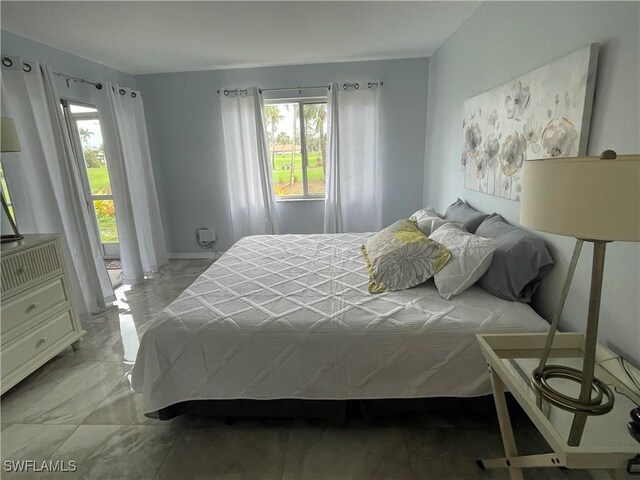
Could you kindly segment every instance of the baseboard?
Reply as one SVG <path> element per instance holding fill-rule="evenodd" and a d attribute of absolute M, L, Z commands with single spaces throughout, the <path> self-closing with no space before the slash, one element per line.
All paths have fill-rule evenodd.
<path fill-rule="evenodd" d="M 199 260 L 205 259 L 209 259 L 213 260 L 219 257 L 219 254 L 212 252 L 196 252 L 192 253 L 167 253 L 169 260 L 185 260 L 194 259 L 192 260 L 201 259 Z"/>

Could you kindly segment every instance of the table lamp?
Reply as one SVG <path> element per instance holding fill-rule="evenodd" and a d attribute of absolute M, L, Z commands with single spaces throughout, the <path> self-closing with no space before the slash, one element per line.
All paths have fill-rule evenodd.
<path fill-rule="evenodd" d="M 568 445 L 577 447 L 580 443 L 587 416 L 605 414 L 613 408 L 614 396 L 610 388 L 594 376 L 598 326 L 606 246 L 611 241 L 640 242 L 640 155 L 619 155 L 608 149 L 599 157 L 550 158 L 526 161 L 523 168 L 522 181 L 521 224 L 532 229 L 576 238 L 576 244 L 539 365 L 532 374 L 532 383 L 537 392 L 550 403 L 575 414 L 568 439 Z M 592 243 L 594 248 L 582 370 L 564 366 L 546 364 L 584 241 Z M 580 384 L 580 393 L 578 398 L 561 393 L 547 382 L 552 378 L 566 379 Z"/>
<path fill-rule="evenodd" d="M 20 152 L 20 147 L 16 131 L 13 120 L 7 117 L 0 117 L 0 153 Z M 15 241 L 22 239 L 23 237 L 19 232 L 16 224 L 9 210 L 3 193 L 0 195 L 3 209 L 13 230 L 14 234 L 1 236 L 1 242 L 4 243 Z"/>

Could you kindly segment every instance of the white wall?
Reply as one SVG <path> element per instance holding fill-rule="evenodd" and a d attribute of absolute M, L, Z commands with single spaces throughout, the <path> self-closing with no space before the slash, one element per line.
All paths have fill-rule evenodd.
<path fill-rule="evenodd" d="M 220 250 L 228 248 L 231 242 L 224 156 L 224 144 L 217 88 L 254 85 L 262 88 L 305 85 L 325 85 L 333 81 L 380 80 L 384 82 L 381 94 L 381 151 L 383 166 L 383 220 L 388 224 L 415 211 L 422 203 L 426 101 L 427 58 L 415 59 L 223 70 L 136 76 L 136 83 L 144 99 L 152 155 L 164 222 L 166 226 L 169 251 L 177 253 L 201 252 L 194 240 L 194 229 L 200 225 L 215 228 L 218 234 Z M 278 202 L 280 233 L 322 233 L 324 205 L 323 201 Z"/>
<path fill-rule="evenodd" d="M 589 155 L 597 155 L 605 149 L 613 149 L 620 153 L 639 153 L 640 147 L 640 3 L 634 2 L 486 2 L 436 52 L 429 60 L 427 138 L 425 174 L 425 203 L 443 210 L 458 196 L 484 212 L 498 212 L 513 224 L 519 221 L 519 203 L 464 189 L 460 167 L 462 106 L 463 101 L 594 42 L 601 44 L 588 150 Z M 640 245 L 618 242 L 608 245 L 601 315 L 600 339 L 611 347 L 640 363 Z M 573 239 L 552 235 L 543 235 L 551 246 L 557 264 L 534 300 L 534 306 L 546 319 L 552 316 L 574 243 Z M 568 330 L 584 330 L 590 274 L 591 246 L 585 246 L 565 310 L 562 327 Z"/>

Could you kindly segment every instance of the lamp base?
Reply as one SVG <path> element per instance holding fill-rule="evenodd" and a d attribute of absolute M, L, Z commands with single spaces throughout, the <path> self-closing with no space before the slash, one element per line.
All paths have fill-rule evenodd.
<path fill-rule="evenodd" d="M 22 239 L 23 237 L 18 231 L 16 223 L 12 217 L 5 199 L 3 194 L 0 190 L 0 199 L 2 204 L 3 210 L 11 226 L 14 233 L 11 235 L 1 235 L 1 243 L 7 243 L 17 241 Z"/>
<path fill-rule="evenodd" d="M 584 382 L 584 375 L 582 371 L 577 369 L 561 365 L 556 365 L 546 364 L 542 369 L 538 369 L 533 372 L 532 384 L 540 396 L 544 398 L 550 403 L 562 409 L 576 414 L 591 415 L 603 415 L 609 412 L 613 409 L 614 401 L 614 395 L 611 389 L 602 381 L 595 376 L 592 380 L 590 396 L 589 400 L 582 402 L 580 398 L 573 397 L 564 394 L 551 386 L 547 381 L 554 378 L 568 380 L 582 385 Z"/>
<path fill-rule="evenodd" d="M 597 337 L 605 255 L 606 241 L 596 240 L 585 240 L 594 243 L 594 248 L 588 313 L 584 345 L 582 370 L 563 366 L 546 364 L 575 270 L 584 240 L 578 238 L 552 323 L 538 368 L 532 374 L 532 384 L 539 395 L 554 405 L 567 411 L 575 413 L 567 442 L 571 446 L 579 446 L 584 429 L 587 417 L 591 415 L 603 415 L 612 410 L 614 403 L 614 394 L 608 386 L 594 376 L 596 355 Z M 580 395 L 576 398 L 566 395 L 551 387 L 547 379 L 560 378 L 580 384 Z"/>
<path fill-rule="evenodd" d="M 15 234 L 13 235 L 2 235 L 1 238 L 1 243 L 8 243 L 18 241 L 24 238 L 23 235 L 19 234 Z"/>

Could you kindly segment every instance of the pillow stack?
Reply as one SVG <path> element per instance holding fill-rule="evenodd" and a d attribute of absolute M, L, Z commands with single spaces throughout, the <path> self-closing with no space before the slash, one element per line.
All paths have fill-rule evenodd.
<path fill-rule="evenodd" d="M 369 268 L 370 277 L 369 290 L 374 293 L 410 288 L 423 282 L 432 277 L 440 295 L 447 300 L 462 293 L 476 283 L 493 295 L 511 301 L 530 302 L 543 277 L 549 272 L 554 263 L 543 239 L 526 230 L 510 225 L 498 214 L 487 215 L 474 209 L 460 198 L 447 209 L 443 219 L 431 206 L 414 212 L 410 219 L 400 220 L 372 237 L 362 249 Z"/>

